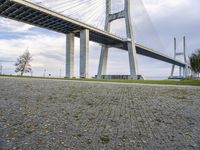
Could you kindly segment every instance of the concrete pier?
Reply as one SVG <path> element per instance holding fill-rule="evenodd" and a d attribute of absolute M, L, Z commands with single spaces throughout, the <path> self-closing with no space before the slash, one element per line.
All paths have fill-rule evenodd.
<path fill-rule="evenodd" d="M 126 28 L 127 38 L 131 40 L 130 43 L 128 40 L 128 52 L 129 58 L 130 72 L 132 79 L 137 79 L 138 71 L 137 59 L 136 52 L 136 47 L 134 38 L 133 33 L 131 18 L 130 9 L 131 4 L 130 0 L 125 0 L 125 11 L 124 9 L 125 14 L 125 18 Z"/>
<path fill-rule="evenodd" d="M 104 45 L 103 47 L 102 45 L 102 50 L 101 51 L 99 64 L 98 73 L 98 78 L 101 78 L 102 75 L 106 75 L 107 69 L 108 55 L 108 47 Z"/>
<path fill-rule="evenodd" d="M 70 33 L 66 35 L 66 78 L 73 78 L 74 76 L 74 37 L 75 37 L 74 33 Z"/>
<path fill-rule="evenodd" d="M 83 30 L 80 33 L 80 78 L 88 78 L 88 67 L 89 51 L 89 30 L 87 29 Z"/>
<path fill-rule="evenodd" d="M 98 74 L 97 77 L 100 78 L 103 76 L 101 75 L 105 75 L 107 74 L 107 70 L 108 54 L 109 49 L 108 45 L 102 45 L 100 57 L 98 70 Z M 106 0 L 106 16 L 104 30 L 108 32 L 110 32 L 110 23 L 109 19 L 111 12 L 111 0 Z"/>

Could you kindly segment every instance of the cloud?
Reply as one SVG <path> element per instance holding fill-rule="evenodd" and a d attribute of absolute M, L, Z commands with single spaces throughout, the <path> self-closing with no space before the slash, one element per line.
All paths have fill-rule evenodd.
<path fill-rule="evenodd" d="M 150 15 L 158 18 L 160 17 L 171 16 L 171 14 L 176 14 L 174 13 L 178 12 L 184 8 L 189 6 L 191 2 L 188 0 L 150 0 L 152 1 L 147 0 L 143 0 L 143 2 Z M 136 1 L 139 3 L 140 3 L 140 1 Z"/>
<path fill-rule="evenodd" d="M 23 24 L 12 20 L 4 19 L 6 18 L 1 18 L 0 21 L 0 32 L 3 32 L 1 31 L 6 32 L 4 31 L 13 32 L 25 32 L 31 29 L 32 28 L 34 27 L 32 26 L 27 24 Z"/>

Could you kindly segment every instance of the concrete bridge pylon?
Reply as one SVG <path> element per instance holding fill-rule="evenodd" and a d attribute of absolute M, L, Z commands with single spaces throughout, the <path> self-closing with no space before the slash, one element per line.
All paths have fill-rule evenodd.
<path fill-rule="evenodd" d="M 175 76 L 174 74 L 175 70 L 175 64 L 172 65 L 171 74 L 169 78 L 170 79 L 175 79 L 179 78 L 177 79 L 185 78 L 187 77 L 189 73 L 189 68 L 187 67 L 189 67 L 187 63 L 186 47 L 186 38 L 184 35 L 183 40 L 183 51 L 181 52 L 177 52 L 177 41 L 175 37 L 174 40 L 174 58 L 175 60 L 178 56 L 182 56 L 184 59 L 185 66 L 183 67 L 180 66 L 179 69 L 179 76 Z"/>
<path fill-rule="evenodd" d="M 105 26 L 104 30 L 108 32 L 110 32 L 110 30 L 111 22 L 118 19 L 125 18 L 127 41 L 128 51 L 129 59 L 129 63 L 130 69 L 131 79 L 137 79 L 138 72 L 138 68 L 136 52 L 136 47 L 134 38 L 133 33 L 131 18 L 130 8 L 131 4 L 130 5 L 130 0 L 124 0 L 124 10 L 121 11 L 116 13 L 111 13 L 111 8 L 112 0 L 106 0 L 106 15 Z M 109 45 L 103 45 L 101 51 L 99 63 L 98 73 L 97 77 L 101 79 L 103 75 L 106 75 L 107 71 L 108 54 L 109 50 Z"/>

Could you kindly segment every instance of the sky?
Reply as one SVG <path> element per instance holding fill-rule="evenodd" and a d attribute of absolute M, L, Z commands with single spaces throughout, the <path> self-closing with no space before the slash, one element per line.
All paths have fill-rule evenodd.
<path fill-rule="evenodd" d="M 177 36 L 178 44 L 178 50 L 182 51 L 182 40 L 183 36 L 186 36 L 187 42 L 187 55 L 189 56 L 193 52 L 200 47 L 199 34 L 200 36 L 200 8 L 199 10 L 200 0 L 131 0 L 131 16 L 134 32 L 136 42 L 143 45 L 154 49 L 170 56 L 173 57 L 173 38 Z M 0 17 L 0 63 L 3 67 L 3 73 L 10 74 L 14 74 L 14 64 L 18 56 L 22 54 L 27 49 L 29 50 L 33 57 L 31 64 L 33 71 L 33 75 L 39 76 L 43 76 L 45 69 L 46 71 L 46 75 L 50 74 L 53 76 L 65 76 L 65 47 L 66 39 L 65 35 L 37 27 L 32 26 L 22 23 Z M 137 55 L 139 70 L 139 74 L 143 75 L 146 78 L 167 78 L 170 74 L 171 68 L 171 64 L 163 62 L 142 56 Z M 111 48 L 109 51 L 108 69 L 107 74 L 129 74 L 128 52 L 118 49 Z M 91 77 L 97 74 L 100 52 L 101 48 L 99 44 L 90 42 L 89 65 L 89 75 Z M 112 25 L 111 32 L 121 37 L 125 37 L 125 26 L 124 19 L 113 22 Z M 79 77 L 79 39 L 75 39 L 75 76 Z M 123 8 L 123 4 L 122 0 L 116 0 L 112 7 L 113 12 Z"/>

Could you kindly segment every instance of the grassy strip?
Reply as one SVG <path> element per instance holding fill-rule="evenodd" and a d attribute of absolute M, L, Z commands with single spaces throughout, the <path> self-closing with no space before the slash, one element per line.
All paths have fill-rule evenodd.
<path fill-rule="evenodd" d="M 150 84 L 155 84 L 172 85 L 187 85 L 196 86 L 200 86 L 200 81 L 186 80 L 179 80 L 181 81 L 175 80 L 126 80 L 110 79 L 74 79 L 58 78 L 54 78 L 42 77 L 38 77 L 22 76 L 17 76 L 11 75 L 13 76 L 8 75 L 4 75 L 1 77 L 7 77 L 28 78 L 45 79 L 49 79 L 66 80 L 83 81 L 89 81 L 106 82 L 111 82 L 128 83 L 133 83 Z"/>
<path fill-rule="evenodd" d="M 179 80 L 181 81 L 173 80 L 125 80 L 109 79 L 69 79 L 72 80 L 87 81 L 91 81 L 106 82 L 113 82 L 128 83 L 134 83 L 149 84 L 162 84 L 166 85 L 164 84 L 169 85 L 187 85 L 196 86 L 200 86 L 200 81 L 186 80 Z"/>

